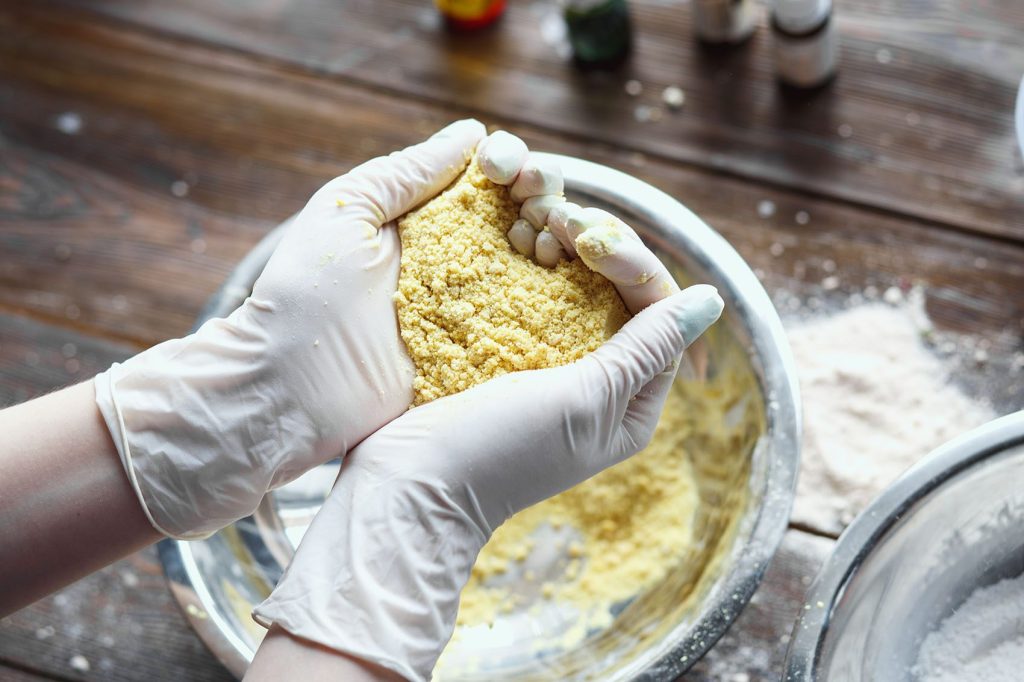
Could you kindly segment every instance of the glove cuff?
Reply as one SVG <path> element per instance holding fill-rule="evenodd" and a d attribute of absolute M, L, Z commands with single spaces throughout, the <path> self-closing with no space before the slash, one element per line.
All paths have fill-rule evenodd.
<path fill-rule="evenodd" d="M 253 511 L 274 480 L 284 482 L 310 467 L 315 436 L 307 421 L 298 416 L 264 360 L 265 340 L 259 334 L 240 328 L 233 318 L 211 320 L 194 334 L 155 346 L 95 377 L 96 401 L 119 454 L 127 476 L 148 519 L 157 530 L 171 538 L 186 540 L 201 539 Z"/>
<path fill-rule="evenodd" d="M 128 479 L 137 497 L 144 514 L 155 529 L 165 536 L 177 539 L 200 539 L 207 536 L 191 537 L 181 536 L 167 530 L 154 517 L 147 503 L 131 460 L 131 449 L 128 443 L 123 420 L 112 385 L 122 370 L 122 363 L 116 363 L 93 379 L 97 405 L 106 424 Z"/>
<path fill-rule="evenodd" d="M 254 609 L 253 618 L 266 628 L 275 623 L 291 634 L 388 668 L 411 680 L 427 680 L 454 629 L 460 595 L 479 552 L 489 537 L 480 520 L 441 487 L 428 482 L 384 479 L 357 469 L 346 471 L 311 526 L 285 574 L 269 598 Z"/>

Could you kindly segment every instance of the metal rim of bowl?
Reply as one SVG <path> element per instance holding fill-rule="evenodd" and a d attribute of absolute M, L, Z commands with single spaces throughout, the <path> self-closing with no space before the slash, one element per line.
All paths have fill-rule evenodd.
<path fill-rule="evenodd" d="M 656 244 L 689 253 L 705 269 L 719 273 L 731 314 L 742 321 L 765 399 L 767 447 L 773 456 L 767 464 L 763 502 L 749 535 L 750 545 L 715 589 L 741 608 L 724 610 L 708 603 L 693 623 L 678 625 L 664 641 L 671 644 L 657 651 L 638 676 L 654 679 L 674 679 L 698 661 L 724 634 L 753 595 L 786 530 L 799 466 L 801 415 L 795 366 L 782 323 L 766 291 L 745 261 L 727 241 L 677 200 L 646 182 L 606 166 L 563 155 L 541 153 L 562 167 L 567 191 L 634 215 L 651 224 L 665 225 L 666 243 Z M 171 590 L 193 628 L 211 651 L 234 674 L 241 678 L 251 659 L 251 650 L 228 627 L 228 615 L 220 612 L 203 583 L 187 541 L 161 540 L 158 551 Z M 200 313 L 196 328 L 209 318 L 226 316 L 244 301 L 282 236 L 290 219 L 269 233 L 246 255 Z"/>
<path fill-rule="evenodd" d="M 958 474 L 988 458 L 1024 442 L 1024 411 L 1020 411 L 989 422 L 937 448 L 901 476 L 860 513 L 843 533 L 809 588 L 804 600 L 805 604 L 825 604 L 824 608 L 803 610 L 793 628 L 783 670 L 785 682 L 810 682 L 817 679 L 816 670 L 836 603 L 860 566 L 892 527 L 917 502 Z"/>

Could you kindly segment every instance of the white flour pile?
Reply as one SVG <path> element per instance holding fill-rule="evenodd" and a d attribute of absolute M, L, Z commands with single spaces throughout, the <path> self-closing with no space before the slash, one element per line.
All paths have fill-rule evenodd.
<path fill-rule="evenodd" d="M 942 622 L 938 629 L 929 634 L 923 642 L 913 673 L 916 682 L 1018 682 L 1024 675 L 1024 576 L 1007 580 L 976 590 L 955 613 Z"/>
<path fill-rule="evenodd" d="M 788 330 L 798 369 L 805 421 L 802 467 L 792 520 L 818 528 L 837 532 L 906 469 L 938 445 L 995 417 L 991 412 L 948 383 L 948 375 L 941 361 L 922 343 L 920 320 L 923 316 L 920 301 L 898 307 L 880 303 L 865 304 L 827 317 L 796 324 Z"/>

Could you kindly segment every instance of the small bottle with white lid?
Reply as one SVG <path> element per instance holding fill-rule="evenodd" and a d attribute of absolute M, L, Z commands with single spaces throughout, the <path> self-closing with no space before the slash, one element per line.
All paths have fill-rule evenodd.
<path fill-rule="evenodd" d="M 832 17 L 832 0 L 775 0 L 771 23 L 773 36 L 776 74 L 785 84 L 801 88 L 813 88 L 825 84 L 836 74 L 838 56 L 838 41 Z"/>
<path fill-rule="evenodd" d="M 757 7 L 754 0 L 693 0 L 693 14 L 694 28 L 699 39 L 708 44 L 735 44 L 743 42 L 754 32 L 758 19 Z"/>

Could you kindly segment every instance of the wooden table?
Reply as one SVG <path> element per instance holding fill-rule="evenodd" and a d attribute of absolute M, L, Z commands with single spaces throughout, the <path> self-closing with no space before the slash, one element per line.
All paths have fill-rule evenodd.
<path fill-rule="evenodd" d="M 20 401 L 91 375 L 146 346 L 186 333 L 200 306 L 244 253 L 323 182 L 368 157 L 414 142 L 453 118 L 470 115 L 522 135 L 533 148 L 579 155 L 632 172 L 680 198 L 732 242 L 775 295 L 827 296 L 821 282 L 832 260 L 845 288 L 920 281 L 927 287 L 927 311 L 940 327 L 986 335 L 992 372 L 1005 372 L 1024 334 L 1024 167 L 1013 140 L 1011 108 L 1024 64 L 1024 4 L 999 0 L 846 0 L 838 3 L 837 20 L 842 39 L 841 75 L 828 89 L 799 96 L 784 95 L 772 78 L 769 34 L 764 25 L 747 45 L 725 52 L 700 49 L 691 38 L 690 9 L 683 1 L 634 1 L 637 47 L 631 61 L 618 73 L 581 74 L 567 65 L 558 41 L 558 15 L 550 2 L 514 2 L 495 30 L 469 35 L 448 35 L 426 0 L 61 0 L 33 3 L 0 1 L 0 405 Z M 0 622 L 0 678 L 7 680 L 225 680 L 230 677 L 189 630 L 166 589 L 154 551 L 148 549 Z M 727 636 L 687 679 L 744 681 L 776 679 L 803 591 L 835 541 L 827 528 L 791 527 L 759 593 Z M 660 91 L 671 84 L 686 90 L 684 109 L 637 117 L 637 106 L 660 107 Z M 639 97 L 623 93 L 628 78 L 645 86 Z"/>

